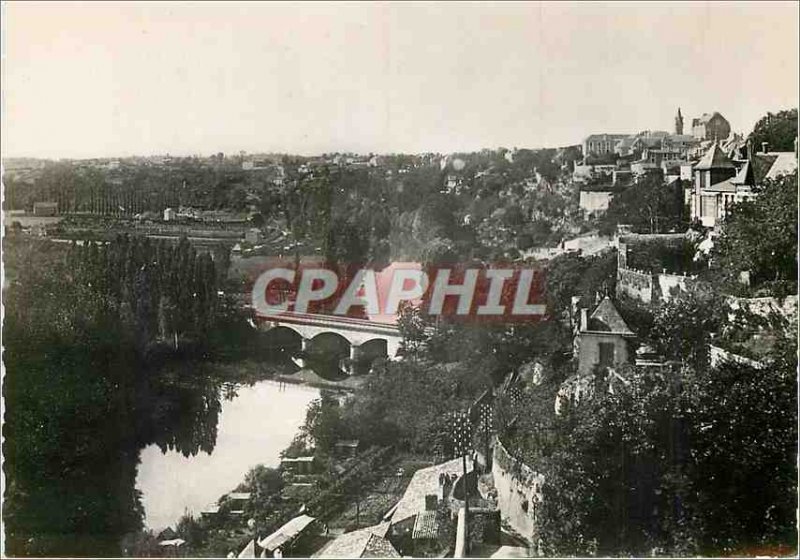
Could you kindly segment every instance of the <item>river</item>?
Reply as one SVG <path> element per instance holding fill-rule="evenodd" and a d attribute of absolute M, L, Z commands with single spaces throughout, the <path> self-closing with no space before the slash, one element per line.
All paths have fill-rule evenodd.
<path fill-rule="evenodd" d="M 232 400 L 224 401 L 219 419 L 216 445 L 210 454 L 200 451 L 197 455 L 188 457 L 173 449 L 165 453 L 155 444 L 142 449 L 135 487 L 141 492 L 145 515 L 145 526 L 157 532 L 176 523 L 185 511 L 196 514 L 241 483 L 248 470 L 258 464 L 274 467 L 279 465 L 281 451 L 287 447 L 304 421 L 308 404 L 320 395 L 318 390 L 307 386 L 266 381 L 261 381 L 253 385 L 240 387 Z"/>

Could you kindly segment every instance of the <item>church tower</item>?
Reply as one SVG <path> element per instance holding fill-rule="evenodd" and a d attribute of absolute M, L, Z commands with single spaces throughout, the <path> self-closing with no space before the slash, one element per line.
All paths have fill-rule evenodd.
<path fill-rule="evenodd" d="M 675 118 L 675 135 L 683 135 L 683 129 L 684 121 L 679 107 L 677 115 Z"/>

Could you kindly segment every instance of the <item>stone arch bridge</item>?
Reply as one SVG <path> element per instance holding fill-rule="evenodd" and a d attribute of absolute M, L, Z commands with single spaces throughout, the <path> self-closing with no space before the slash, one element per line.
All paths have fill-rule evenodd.
<path fill-rule="evenodd" d="M 348 317 L 328 315 L 287 312 L 271 315 L 257 314 L 257 322 L 260 329 L 266 331 L 281 329 L 287 329 L 301 336 L 300 349 L 304 355 L 326 345 L 349 345 L 349 363 L 346 369 L 352 375 L 359 363 L 370 362 L 379 357 L 392 359 L 397 356 L 402 340 L 398 327 L 395 325 Z M 297 358 L 295 362 L 303 368 L 306 364 L 304 358 Z"/>

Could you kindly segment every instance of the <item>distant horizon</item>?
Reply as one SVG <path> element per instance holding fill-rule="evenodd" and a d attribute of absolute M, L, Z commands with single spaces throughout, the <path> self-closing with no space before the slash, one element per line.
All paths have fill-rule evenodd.
<path fill-rule="evenodd" d="M 21 160 L 26 159 L 46 161 L 75 161 L 104 159 L 123 159 L 164 157 L 187 158 L 209 158 L 221 153 L 227 158 L 232 157 L 265 156 L 265 157 L 286 156 L 309 158 L 325 155 L 336 155 L 334 154 L 365 156 L 369 155 L 382 156 L 417 156 L 431 154 L 436 154 L 444 156 L 462 153 L 466 154 L 479 153 L 485 150 L 492 151 L 506 150 L 510 151 L 519 150 L 537 151 L 542 150 L 555 150 L 581 146 L 584 138 L 592 134 L 603 134 L 607 132 L 589 132 L 577 142 L 570 144 L 554 146 L 496 146 L 492 147 L 486 146 L 477 149 L 448 151 L 427 150 L 414 152 L 388 151 L 370 151 L 364 152 L 344 150 L 334 150 L 302 153 L 276 150 L 264 151 L 235 150 L 228 152 L 220 150 L 214 150 L 198 153 L 175 153 L 171 152 L 92 155 L 72 157 L 68 156 L 6 155 L 2 155 L 2 160 Z M 741 134 L 746 138 L 751 134 L 757 121 L 770 113 L 775 114 L 780 112 L 799 108 L 796 106 L 766 111 L 752 125 L 748 131 L 740 131 L 732 128 L 731 133 Z M 608 134 L 627 134 L 634 135 L 644 132 L 669 131 L 665 129 L 652 128 L 629 132 L 608 132 Z"/>
<path fill-rule="evenodd" d="M 445 155 L 479 153 L 485 150 L 492 151 L 506 150 L 510 151 L 519 150 L 537 151 L 542 150 L 555 150 L 581 146 L 584 139 L 591 134 L 603 134 L 607 132 L 597 133 L 593 132 L 586 134 L 581 140 L 572 144 L 553 146 L 506 146 L 484 147 L 468 150 L 442 151 L 428 150 L 413 152 L 405 152 L 395 151 L 383 152 L 373 151 L 365 152 L 338 150 L 304 153 L 272 150 L 262 151 L 234 150 L 230 152 L 225 152 L 220 150 L 198 153 L 174 153 L 170 152 L 117 154 L 72 157 L 64 156 L 4 155 L 3 160 L 13 160 L 28 159 L 48 161 L 75 160 L 118 159 L 165 157 L 190 158 L 209 158 L 221 153 L 227 158 L 232 157 L 264 156 L 268 157 L 281 156 L 291 156 L 307 158 L 334 154 L 365 156 L 369 155 L 384 156 L 415 156 L 431 154 Z M 741 134 L 746 138 L 751 134 L 756 123 L 769 113 L 775 114 L 782 111 L 787 111 L 799 108 L 795 106 L 772 110 L 767 110 L 754 122 L 749 131 L 738 131 L 732 128 L 731 134 Z M 610 134 L 627 134 L 634 135 L 646 132 L 670 132 L 666 129 L 651 128 L 630 132 L 608 132 Z M 685 122 L 690 121 L 684 113 Z M 688 134 L 685 125 L 684 134 Z"/>
<path fill-rule="evenodd" d="M 763 115 L 798 106 L 798 4 L 793 2 L 687 3 L 352 3 L 44 3 L 3 3 L 3 93 L 2 154 L 4 158 L 83 159 L 171 156 L 188 157 L 219 153 L 279 153 L 310 157 L 324 153 L 399 154 L 477 152 L 498 147 L 540 149 L 578 145 L 588 134 L 672 130 L 679 106 L 689 132 L 692 118 L 717 110 L 728 119 L 734 131 L 747 135 Z"/>

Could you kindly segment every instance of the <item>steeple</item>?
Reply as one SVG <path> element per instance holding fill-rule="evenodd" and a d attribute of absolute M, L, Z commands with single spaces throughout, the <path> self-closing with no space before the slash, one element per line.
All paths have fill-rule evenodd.
<path fill-rule="evenodd" d="M 679 107 L 675 121 L 675 135 L 683 135 L 683 129 L 684 121 Z"/>

